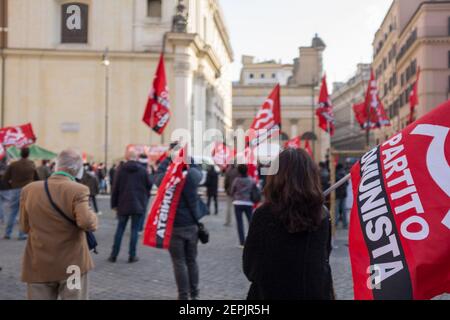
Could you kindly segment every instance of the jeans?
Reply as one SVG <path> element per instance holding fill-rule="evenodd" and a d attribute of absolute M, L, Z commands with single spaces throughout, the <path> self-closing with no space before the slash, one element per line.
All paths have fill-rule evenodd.
<path fill-rule="evenodd" d="M 7 198 L 5 207 L 5 214 L 8 220 L 5 235 L 7 237 L 11 237 L 14 227 L 17 221 L 18 216 L 20 207 L 20 199 L 21 189 L 14 189 L 12 190 L 8 190 L 6 194 L 5 194 Z M 19 230 L 19 238 L 22 239 L 26 237 L 26 234 Z"/>
<path fill-rule="evenodd" d="M 252 217 L 253 212 L 253 208 L 252 206 L 244 205 L 235 205 L 235 213 L 240 243 L 243 246 L 245 243 L 246 235 L 245 237 L 243 218 L 243 214 L 245 214 L 247 218 L 248 222 L 249 226 L 250 225 Z"/>
<path fill-rule="evenodd" d="M 4 209 L 8 199 L 7 196 L 8 191 L 4 190 L 6 191 L 0 191 L 0 223 L 4 223 L 6 219 L 4 211 L 6 210 Z"/>
<path fill-rule="evenodd" d="M 136 248 L 138 239 L 138 235 L 139 227 L 142 215 L 138 215 L 124 216 L 118 215 L 118 224 L 115 236 L 114 243 L 111 255 L 113 257 L 117 257 L 120 251 L 122 239 L 129 219 L 131 216 L 131 232 L 129 248 L 129 257 L 136 257 Z"/>
<path fill-rule="evenodd" d="M 347 214 L 345 206 L 346 199 L 344 198 L 340 198 L 336 199 L 336 206 L 335 221 L 336 227 L 338 224 L 340 219 L 342 220 L 344 229 L 345 227 L 346 229 L 348 225 L 347 218 Z"/>
<path fill-rule="evenodd" d="M 217 193 L 215 194 L 209 194 L 208 192 L 207 199 L 207 204 L 208 210 L 210 209 L 211 201 L 212 198 L 214 201 L 215 215 L 219 214 L 218 213 L 218 206 Z"/>
<path fill-rule="evenodd" d="M 192 298 L 197 298 L 199 294 L 199 268 L 196 260 L 197 256 L 198 234 L 198 226 L 189 226 L 187 227 L 174 228 L 173 231 L 169 249 L 173 265 L 176 283 L 177 284 L 179 300 L 189 300 L 189 293 Z"/>

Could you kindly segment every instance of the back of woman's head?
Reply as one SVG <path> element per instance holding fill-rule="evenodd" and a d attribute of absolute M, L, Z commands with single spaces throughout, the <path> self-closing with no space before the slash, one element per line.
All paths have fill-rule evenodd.
<path fill-rule="evenodd" d="M 322 208 L 324 201 L 320 183 L 319 169 L 310 156 L 303 150 L 291 148 L 282 152 L 272 166 L 278 170 L 267 177 L 267 183 L 264 190 L 267 204 L 271 205 L 277 215 L 285 225 L 288 231 L 291 233 L 316 230 L 320 225 L 322 220 Z"/>
<path fill-rule="evenodd" d="M 247 177 L 248 173 L 248 166 L 244 164 L 239 164 L 237 170 L 238 168 L 238 172 L 241 177 Z"/>

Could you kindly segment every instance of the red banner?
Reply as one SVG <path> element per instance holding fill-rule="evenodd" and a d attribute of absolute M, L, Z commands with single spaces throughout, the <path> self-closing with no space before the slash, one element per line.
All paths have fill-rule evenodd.
<path fill-rule="evenodd" d="M 335 129 L 335 121 L 334 116 L 333 109 L 328 92 L 326 78 L 325 74 L 322 79 L 322 83 L 320 92 L 319 101 L 319 108 L 316 110 L 316 114 L 319 120 L 319 127 L 332 136 L 334 135 Z"/>
<path fill-rule="evenodd" d="M 257 114 L 254 120 L 250 129 L 254 131 L 249 138 L 249 142 L 251 147 L 255 147 L 260 144 L 274 136 L 279 135 L 281 128 L 281 114 L 280 91 L 280 85 L 278 84 L 274 89 L 268 98 L 267 98 Z"/>
<path fill-rule="evenodd" d="M 144 123 L 145 123 L 157 133 L 161 135 L 168 124 L 171 116 L 170 110 L 169 93 L 166 76 L 164 60 L 164 55 L 161 53 L 160 61 L 157 69 L 152 88 L 147 104 L 143 118 Z"/>
<path fill-rule="evenodd" d="M 352 170 L 352 179 L 354 194 L 354 203 L 351 218 L 349 241 L 354 285 L 355 299 L 381 300 L 398 299 L 429 299 L 444 293 L 450 293 L 450 108 L 449 101 L 426 115 L 380 146 L 368 152 Z"/>
<path fill-rule="evenodd" d="M 155 199 L 150 210 L 149 216 L 144 234 L 144 245 L 161 249 L 169 249 L 174 222 L 178 205 L 186 180 L 186 163 L 184 158 L 185 150 L 182 149 L 178 158 L 171 163 L 162 182 L 158 189 Z"/>

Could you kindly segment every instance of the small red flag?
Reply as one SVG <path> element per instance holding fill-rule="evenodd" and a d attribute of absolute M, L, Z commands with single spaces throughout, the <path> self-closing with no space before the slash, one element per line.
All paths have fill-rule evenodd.
<path fill-rule="evenodd" d="M 265 101 L 256 116 L 250 128 L 253 132 L 249 142 L 252 147 L 256 147 L 263 142 L 279 133 L 281 129 L 281 113 L 280 90 L 280 85 L 278 84 L 274 89 L 270 95 Z"/>
<path fill-rule="evenodd" d="M 414 84 L 413 89 L 411 92 L 409 99 L 410 105 L 410 109 L 409 124 L 413 123 L 415 119 L 415 109 L 418 104 L 419 104 L 418 93 L 418 85 L 420 77 L 420 73 L 421 71 L 419 66 L 417 73 L 416 80 L 416 82 Z"/>
<path fill-rule="evenodd" d="M 301 149 L 301 141 L 302 143 L 301 137 L 298 136 L 286 142 L 284 147 L 287 149 L 290 148 L 297 149 Z"/>
<path fill-rule="evenodd" d="M 366 95 L 365 106 L 365 112 L 367 116 L 367 110 L 369 110 L 369 116 L 368 114 L 369 120 L 369 129 L 380 128 L 386 126 L 391 126 L 390 121 L 386 113 L 383 105 L 380 98 L 379 99 L 379 94 L 375 77 L 373 70 L 372 69 L 371 75 L 371 79 L 369 83 Z M 364 127 L 367 128 L 367 122 Z"/>
<path fill-rule="evenodd" d="M 169 95 L 164 62 L 164 56 L 162 53 L 161 55 L 159 63 L 154 79 L 153 86 L 150 93 L 143 118 L 144 123 L 145 123 L 157 133 L 161 135 L 166 127 L 171 117 Z"/>
<path fill-rule="evenodd" d="M 363 130 L 366 127 L 367 123 L 367 110 L 366 103 L 361 103 L 359 104 L 355 104 L 353 107 L 354 114 L 357 121 Z"/>
<path fill-rule="evenodd" d="M 327 87 L 326 76 L 324 75 L 322 79 L 322 83 L 320 92 L 319 101 L 319 107 L 316 111 L 316 115 L 318 116 L 319 122 L 319 127 L 333 136 L 335 131 L 335 121 L 333 112 L 333 108 L 331 103 Z"/>
<path fill-rule="evenodd" d="M 18 148 L 22 148 L 31 145 L 35 143 L 37 139 L 35 135 L 31 124 L 29 122 L 28 124 L 12 127 L 7 127 L 0 129 L 0 142 L 3 146 L 7 148 L 13 146 Z"/>

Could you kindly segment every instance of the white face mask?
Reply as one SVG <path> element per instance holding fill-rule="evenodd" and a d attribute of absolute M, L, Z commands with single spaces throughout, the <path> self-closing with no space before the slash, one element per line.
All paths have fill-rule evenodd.
<path fill-rule="evenodd" d="M 82 166 L 79 171 L 76 177 L 78 180 L 81 180 L 83 176 L 84 172 L 84 167 Z"/>

